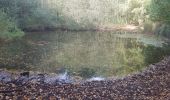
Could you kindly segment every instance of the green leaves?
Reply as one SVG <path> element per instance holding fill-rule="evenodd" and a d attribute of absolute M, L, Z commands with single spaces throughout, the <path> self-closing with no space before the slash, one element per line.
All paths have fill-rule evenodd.
<path fill-rule="evenodd" d="M 168 0 L 151 0 L 150 7 L 149 12 L 150 10 L 150 16 L 151 20 L 156 21 L 166 22 L 170 22 L 170 1 Z"/>
<path fill-rule="evenodd" d="M 24 32 L 23 32 L 19 29 L 18 28 L 14 22 L 11 18 L 7 16 L 7 14 L 1 11 L 0 12 L 0 38 L 3 39 L 12 39 L 18 37 L 20 37 L 24 35 Z"/>

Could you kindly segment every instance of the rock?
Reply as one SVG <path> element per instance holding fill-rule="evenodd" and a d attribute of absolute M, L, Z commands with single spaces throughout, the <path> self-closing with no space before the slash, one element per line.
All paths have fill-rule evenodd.
<path fill-rule="evenodd" d="M 0 71 L 0 82 L 4 82 L 5 83 L 13 81 L 12 80 L 11 78 L 12 78 L 10 73 L 9 73 L 5 71 Z"/>
<path fill-rule="evenodd" d="M 31 73 L 27 72 L 24 72 L 20 73 L 20 76 L 23 77 L 24 76 L 25 77 L 29 77 L 29 74 Z"/>
<path fill-rule="evenodd" d="M 102 77 L 101 77 L 93 77 L 87 80 L 88 81 L 102 81 L 106 79 Z"/>

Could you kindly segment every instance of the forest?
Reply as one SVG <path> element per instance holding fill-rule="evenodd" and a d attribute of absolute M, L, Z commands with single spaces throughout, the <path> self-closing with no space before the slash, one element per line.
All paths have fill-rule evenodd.
<path fill-rule="evenodd" d="M 137 91 L 138 87 L 129 87 L 123 84 L 126 83 L 130 85 L 134 76 L 136 80 L 135 86 L 140 86 L 146 82 L 151 82 L 149 85 L 153 86 L 156 78 L 164 84 L 169 81 L 169 72 L 170 40 L 170 0 L 0 0 L 0 99 L 8 100 L 10 96 L 12 100 L 27 100 L 36 96 L 36 100 L 60 100 L 64 100 L 68 98 L 88 100 L 95 99 L 102 99 L 102 100 L 115 98 L 120 99 L 119 94 L 113 90 L 125 89 Z M 136 100 L 135 97 L 142 99 L 145 99 L 141 96 L 133 96 L 129 94 L 133 99 L 124 95 L 122 100 Z M 39 93 L 41 98 L 39 98 L 37 92 L 33 95 L 28 92 L 30 85 L 30 90 L 39 89 L 43 91 Z M 52 92 L 54 99 L 49 99 L 49 94 L 43 98 L 43 94 L 50 91 Z M 89 94 L 89 98 L 86 98 L 87 95 L 82 94 L 88 92 L 93 91 L 95 95 Z M 157 98 L 158 94 L 152 97 L 151 94 L 147 97 L 151 100 Z M 159 94 L 160 95 L 164 93 L 167 97 L 170 91 L 170 90 L 164 91 Z M 28 91 L 25 92 L 17 87 L 21 85 Z M 75 87 L 76 88 L 83 93 L 80 94 L 74 91 Z M 102 93 L 96 94 L 101 88 L 105 88 Z M 25 96 L 21 99 L 13 97 L 19 95 Z M 107 91 L 107 85 L 115 88 Z M 144 90 L 140 90 L 146 92 L 148 87 L 142 86 Z M 48 89 L 47 83 L 51 85 L 52 90 Z M 165 100 L 164 96 L 161 96 L 159 100 Z M 153 84 L 149 79 L 153 77 Z M 11 92 L 15 92 L 13 96 L 11 96 Z M 24 99 L 26 94 L 30 96 Z M 82 88 L 86 89 L 89 91 L 83 91 Z M 69 90 L 71 87 L 73 83 L 73 89 Z M 53 88 L 54 85 L 60 87 Z M 92 90 L 89 87 L 89 85 L 93 87 Z M 99 81 L 102 83 L 94 83 Z M 7 87 L 11 87 L 8 91 Z M 57 94 L 57 99 L 54 95 Z M 78 82 L 81 84 L 77 86 Z M 123 87 L 119 86 L 120 83 Z M 8 83 L 5 86 L 4 83 Z M 131 75 L 130 78 L 127 76 Z M 61 87 L 63 90 L 60 91 Z M 168 84 L 168 89 L 170 88 Z"/>
<path fill-rule="evenodd" d="M 102 27 L 103 26 L 107 26 L 115 24 L 133 24 L 141 27 L 142 31 L 147 32 L 152 32 L 169 38 L 169 16 L 169 1 L 167 0 L 160 1 L 154 0 L 114 0 L 116 1 L 111 0 L 107 0 L 103 1 L 103 0 L 96 1 L 92 0 L 87 1 L 72 0 L 68 1 L 54 0 L 53 1 L 49 0 L 21 0 L 23 1 L 17 0 L 12 1 L 8 0 L 1 0 L 0 2 L 1 24 L 0 22 L 1 28 L 1 38 L 11 38 L 16 37 L 23 36 L 24 31 L 28 31 L 35 30 L 39 31 L 46 30 L 50 30 L 58 28 L 60 29 L 81 30 L 88 30 Z"/>
<path fill-rule="evenodd" d="M 68 1 L 58 0 L 21 0 L 0 0 L 0 29 L 1 57 L 0 63 L 1 67 L 16 69 L 21 68 L 25 69 L 29 68 L 38 69 L 34 66 L 38 66 L 42 70 L 45 66 L 50 69 L 53 70 L 57 67 L 59 69 L 65 68 L 82 74 L 90 73 L 92 74 L 96 68 L 91 67 L 101 67 L 101 71 L 103 65 L 110 71 L 110 67 L 115 66 L 121 66 L 111 71 L 108 75 L 112 75 L 116 71 L 120 69 L 126 70 L 125 75 L 129 73 L 142 68 L 147 65 L 160 61 L 163 57 L 168 55 L 170 49 L 167 43 L 170 37 L 170 14 L 168 9 L 170 4 L 168 0 L 161 1 L 153 0 L 101 0 L 97 1 L 91 0 L 87 1 L 72 0 Z M 132 33 L 132 36 L 128 36 L 125 44 L 124 39 L 116 40 L 107 35 L 113 35 L 116 34 Z M 107 45 L 114 46 L 114 50 L 108 47 L 104 48 L 105 42 L 110 42 L 112 41 L 116 41 Z M 140 42 L 133 39 L 137 34 L 145 34 L 147 36 L 136 36 L 141 38 Z M 64 43 L 62 50 L 53 50 L 55 47 L 59 49 L 60 41 Z M 159 39 L 157 37 L 166 37 L 166 43 L 163 43 L 163 47 L 159 47 L 164 40 Z M 66 44 L 64 38 L 74 43 Z M 94 46 L 85 46 L 91 41 Z M 83 42 L 82 38 L 89 38 L 89 40 Z M 57 52 L 58 52 L 55 57 L 47 57 L 52 55 Z M 89 49 L 94 47 L 95 52 L 91 52 Z M 86 47 L 84 48 L 80 47 L 76 42 Z M 152 45 L 143 46 L 149 42 Z M 90 57 L 97 60 L 96 61 L 88 59 Z M 74 45 L 71 47 L 67 47 L 64 45 Z M 74 51 L 78 53 L 77 55 L 73 55 Z M 99 41 L 94 40 L 94 38 L 99 38 Z M 144 37 L 150 37 L 153 39 L 147 39 Z M 129 70 L 129 66 L 135 67 Z M 54 43 L 54 38 L 58 44 Z M 38 35 L 37 33 L 41 33 L 43 35 Z M 109 55 L 115 56 L 110 58 Z M 82 34 L 86 34 L 86 36 L 82 36 Z M 129 47 L 129 51 L 125 49 Z M 74 37 L 79 35 L 79 37 L 75 38 Z M 117 45 L 113 43 L 118 42 Z M 79 72 L 75 69 L 81 70 Z M 103 44 L 100 47 L 99 44 Z M 129 37 L 130 41 L 128 41 Z M 156 42 L 160 41 L 160 43 Z M 135 61 L 135 63 L 131 63 Z"/>

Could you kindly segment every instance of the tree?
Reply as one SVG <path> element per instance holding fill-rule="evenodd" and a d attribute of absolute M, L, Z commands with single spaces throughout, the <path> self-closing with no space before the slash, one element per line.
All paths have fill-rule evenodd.
<path fill-rule="evenodd" d="M 169 37 L 170 39 L 170 0 L 151 0 L 149 9 L 150 19 L 156 23 L 154 26 L 154 30 L 156 34 L 161 35 L 167 37 Z"/>
<path fill-rule="evenodd" d="M 23 32 L 18 28 L 13 20 L 14 19 L 9 18 L 6 13 L 5 13 L 2 11 L 0 11 L 0 37 L 1 41 L 3 39 L 10 39 L 23 36 L 24 34 L 24 32 Z"/>
<path fill-rule="evenodd" d="M 151 0 L 150 7 L 150 17 L 152 21 L 166 22 L 167 24 L 167 22 L 170 23 L 170 0 Z"/>

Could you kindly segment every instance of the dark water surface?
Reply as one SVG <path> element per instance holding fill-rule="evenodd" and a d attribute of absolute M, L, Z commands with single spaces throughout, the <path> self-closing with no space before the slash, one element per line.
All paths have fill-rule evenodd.
<path fill-rule="evenodd" d="M 0 47 L 0 67 L 5 67 L 11 69 L 16 69 L 35 70 L 45 72 L 56 72 L 58 73 L 64 70 L 66 70 L 72 74 L 79 75 L 83 77 L 99 76 L 111 76 L 116 75 L 120 76 L 129 74 L 135 72 L 140 71 L 145 68 L 144 66 L 160 61 L 165 56 L 170 55 L 169 50 L 170 52 L 170 46 L 166 43 L 164 39 L 159 37 L 146 35 L 129 33 L 115 32 L 76 32 L 59 31 L 55 32 L 39 32 L 29 33 L 22 39 L 18 40 L 14 40 L 8 43 L 4 44 Z"/>

